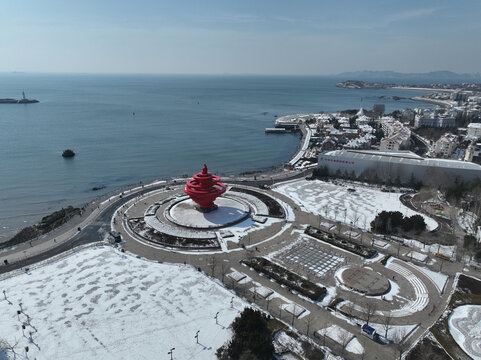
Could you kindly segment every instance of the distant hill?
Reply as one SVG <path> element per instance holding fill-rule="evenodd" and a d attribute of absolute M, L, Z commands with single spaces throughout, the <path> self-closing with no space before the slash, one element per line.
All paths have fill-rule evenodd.
<path fill-rule="evenodd" d="M 449 71 L 438 71 L 423 73 L 403 73 L 391 71 L 357 71 L 355 72 L 346 72 L 336 75 L 337 77 L 356 80 L 381 80 L 379 79 L 387 80 L 391 79 L 402 80 L 415 80 L 448 81 L 481 81 L 481 73 L 469 74 L 459 74 Z"/>

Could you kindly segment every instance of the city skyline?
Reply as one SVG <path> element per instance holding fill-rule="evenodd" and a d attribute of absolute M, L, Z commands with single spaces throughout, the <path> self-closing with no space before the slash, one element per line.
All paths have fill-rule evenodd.
<path fill-rule="evenodd" d="M 39 3 L 32 1 L 4 3 L 0 15 L 0 31 L 7 35 L 2 40 L 1 72 L 21 71 L 30 72 L 205 74 L 331 75 L 343 72 L 367 70 L 387 70 L 416 73 L 445 70 L 461 73 L 480 73 L 481 48 L 476 45 L 481 35 L 481 26 L 476 18 L 481 9 L 481 3 L 469 0 L 454 3 L 446 1 L 407 1 L 402 3 L 390 1 L 371 1 L 367 4 L 350 1 L 325 4 L 312 1 L 303 1 L 296 6 L 286 1 L 243 2 L 226 3 L 221 1 L 169 3 L 144 0 L 138 3 L 105 1 L 74 3 L 51 0 Z"/>

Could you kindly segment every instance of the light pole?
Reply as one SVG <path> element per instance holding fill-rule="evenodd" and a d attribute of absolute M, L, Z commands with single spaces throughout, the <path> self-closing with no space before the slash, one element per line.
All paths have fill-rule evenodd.
<path fill-rule="evenodd" d="M 219 312 L 217 312 L 214 318 L 215 318 L 216 324 L 218 324 L 218 316 Z"/>
<path fill-rule="evenodd" d="M 169 352 L 168 351 L 168 355 L 170 355 L 170 359 L 173 360 L 173 350 L 175 350 L 175 348 L 171 348 Z"/>
<path fill-rule="evenodd" d="M 195 337 L 197 345 L 198 343 L 199 345 L 198 335 L 200 331 L 199 329 L 196 333 Z"/>

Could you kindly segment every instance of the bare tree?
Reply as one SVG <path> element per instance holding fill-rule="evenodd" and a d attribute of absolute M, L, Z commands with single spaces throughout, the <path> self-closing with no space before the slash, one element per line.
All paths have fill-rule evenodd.
<path fill-rule="evenodd" d="M 214 256 L 212 257 L 211 268 L 212 273 L 211 275 L 213 278 L 214 274 L 216 265 L 216 261 Z"/>
<path fill-rule="evenodd" d="M 353 317 L 354 311 L 354 301 L 352 293 L 347 296 L 347 301 L 345 305 L 346 311 L 347 314 L 351 317 Z"/>
<path fill-rule="evenodd" d="M 404 340 L 405 334 L 405 330 L 398 330 L 400 331 L 396 332 L 395 339 L 395 348 L 399 353 L 399 360 L 403 359 L 402 358 L 402 354 L 407 350 L 409 346 L 408 345 Z"/>
<path fill-rule="evenodd" d="M 14 342 L 13 344 L 4 339 L 0 339 L 0 356 L 4 354 L 8 356 L 6 356 L 7 360 L 9 358 L 8 354 L 10 353 L 14 355 L 14 358 L 16 358 L 17 352 L 16 354 L 15 348 L 16 348 L 18 344 L 18 340 L 15 340 L 15 344 Z"/>
<path fill-rule="evenodd" d="M 340 343 L 342 347 L 341 356 L 345 355 L 344 354 L 345 349 L 352 337 L 350 333 L 346 331 L 342 331 L 339 335 L 339 343 Z"/>
<path fill-rule="evenodd" d="M 227 270 L 225 266 L 224 267 L 224 263 L 221 263 L 221 281 L 224 283 L 225 276 L 227 272 Z"/>
<path fill-rule="evenodd" d="M 387 340 L 387 334 L 389 330 L 392 326 L 392 316 L 390 312 L 389 311 L 388 315 L 384 316 L 383 319 L 382 325 L 385 331 L 385 334 L 384 336 Z"/>
<path fill-rule="evenodd" d="M 312 318 L 309 314 L 307 317 L 307 329 L 306 333 L 308 337 L 309 336 L 311 324 L 312 324 Z"/>
<path fill-rule="evenodd" d="M 367 325 L 369 325 L 369 323 L 371 319 L 374 315 L 377 310 L 377 304 L 373 301 L 367 301 L 365 304 L 364 313 Z"/>

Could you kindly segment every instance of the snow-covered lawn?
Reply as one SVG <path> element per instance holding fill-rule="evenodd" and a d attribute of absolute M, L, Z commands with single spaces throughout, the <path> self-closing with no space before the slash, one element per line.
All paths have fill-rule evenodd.
<path fill-rule="evenodd" d="M 481 359 L 481 305 L 465 305 L 455 308 L 452 312 L 449 318 L 449 330 L 454 339 L 463 350 L 474 359 Z"/>
<path fill-rule="evenodd" d="M 291 198 L 305 210 L 309 212 L 322 216 L 330 220 L 344 222 L 366 230 L 370 228 L 370 224 L 378 213 L 382 211 L 400 211 L 403 215 L 408 216 L 419 214 L 403 205 L 399 199 L 400 193 L 383 192 L 375 188 L 367 187 L 358 187 L 355 192 L 348 191 L 348 188 L 353 188 L 353 185 L 343 186 L 317 180 L 308 181 L 306 180 L 299 180 L 284 183 L 273 187 L 274 190 Z M 437 222 L 428 216 L 421 214 L 424 218 L 426 222 L 428 230 L 434 230 L 437 226 Z"/>
<path fill-rule="evenodd" d="M 353 337 L 349 343 L 347 344 L 346 349 L 349 352 L 360 355 L 364 353 L 364 349 L 356 337 Z"/>
<path fill-rule="evenodd" d="M 317 331 L 318 336 L 321 337 L 325 335 L 346 348 L 347 351 L 356 354 L 361 354 L 365 351 L 363 347 L 358 340 L 353 334 L 337 325 L 331 325 L 330 327 L 322 329 Z"/>
<path fill-rule="evenodd" d="M 174 347 L 174 358 L 185 359 L 214 359 L 216 349 L 229 339 L 231 334 L 228 326 L 247 304 L 235 296 L 231 309 L 232 294 L 224 288 L 191 267 L 183 265 L 160 264 L 123 254 L 107 246 L 84 249 L 51 263 L 1 281 L 0 288 L 5 291 L 7 301 L 0 294 L 0 312 L 1 316 L 0 337 L 12 343 L 18 342 L 17 351 L 24 355 L 24 347 L 29 346 L 29 359 L 140 359 L 168 358 L 167 352 Z M 199 329 L 199 345 L 193 337 Z M 21 303 L 23 312 L 17 315 Z M 213 317 L 218 313 L 218 325 Z M 33 343 L 28 342 L 31 332 Z M 23 337 L 22 324 L 26 325 Z"/>
<path fill-rule="evenodd" d="M 296 317 L 298 317 L 306 311 L 306 309 L 299 305 L 295 303 L 288 303 L 290 304 L 286 304 L 282 305 L 282 308 L 287 312 L 295 316 Z"/>
<path fill-rule="evenodd" d="M 337 325 L 330 325 L 332 326 L 322 329 L 318 330 L 317 333 L 321 337 L 325 335 L 334 341 L 342 345 L 346 345 L 354 336 L 353 334 Z"/>
<path fill-rule="evenodd" d="M 428 256 L 424 254 L 414 251 L 410 251 L 410 252 L 406 254 L 406 257 L 422 262 L 426 261 L 426 260 Z"/>

